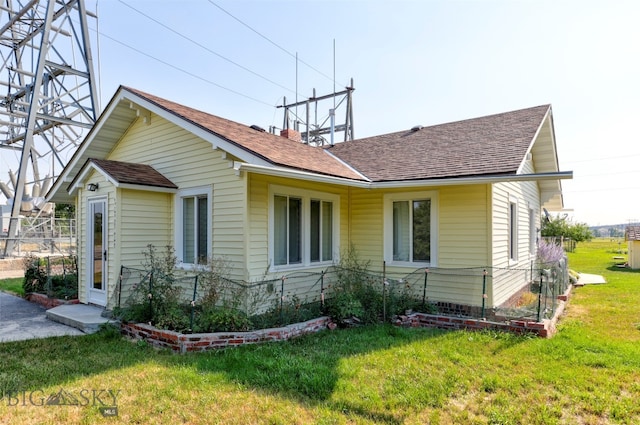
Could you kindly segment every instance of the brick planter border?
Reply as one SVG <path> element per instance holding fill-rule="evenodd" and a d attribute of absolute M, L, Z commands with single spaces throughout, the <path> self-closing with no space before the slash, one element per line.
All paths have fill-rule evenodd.
<path fill-rule="evenodd" d="M 454 330 L 456 329 L 477 330 L 490 329 L 520 334 L 534 334 L 543 338 L 550 338 L 557 332 L 556 325 L 565 308 L 570 297 L 573 285 L 569 285 L 565 293 L 557 297 L 558 303 L 554 315 L 551 319 L 545 319 L 540 322 L 523 320 L 513 320 L 501 322 L 465 317 L 455 317 L 436 314 L 414 313 L 398 316 L 394 325 L 406 327 L 425 327 Z"/>
<path fill-rule="evenodd" d="M 29 301 L 40 305 L 47 309 L 59 306 L 59 305 L 76 304 L 80 303 L 78 299 L 66 300 L 54 298 L 51 298 L 44 294 L 36 293 L 28 293 L 24 298 Z"/>
<path fill-rule="evenodd" d="M 265 342 L 282 341 L 297 337 L 305 334 L 318 332 L 328 328 L 331 321 L 329 317 L 324 316 L 315 319 L 278 328 L 273 328 L 244 332 L 231 332 L 184 334 L 172 331 L 158 329 L 150 325 L 139 323 L 121 323 L 121 332 L 125 335 L 132 338 L 146 341 L 155 347 L 168 348 L 177 353 L 195 352 Z"/>
<path fill-rule="evenodd" d="M 335 325 L 328 316 L 324 316 L 315 319 L 282 327 L 265 329 L 246 332 L 229 332 L 185 334 L 167 330 L 158 329 L 150 325 L 142 323 L 120 323 L 121 333 L 131 338 L 146 341 L 156 347 L 167 348 L 176 353 L 200 352 L 210 350 L 264 342 L 285 341 L 305 334 L 318 332 L 327 329 L 334 329 Z M 555 334 L 557 321 L 564 311 L 565 306 L 571 294 L 572 286 L 570 285 L 566 292 L 558 297 L 558 304 L 554 317 L 539 322 L 523 320 L 514 320 L 503 322 L 489 321 L 489 320 L 421 313 L 413 313 L 397 317 L 394 323 L 396 326 L 411 327 L 427 327 L 445 329 L 457 329 L 476 330 L 491 329 L 519 334 L 531 333 L 544 338 L 550 338 Z"/>

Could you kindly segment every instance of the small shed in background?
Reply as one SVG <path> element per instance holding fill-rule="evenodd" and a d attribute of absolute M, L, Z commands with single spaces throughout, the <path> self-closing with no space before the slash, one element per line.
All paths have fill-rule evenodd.
<path fill-rule="evenodd" d="M 625 239 L 628 244 L 628 263 L 630 268 L 635 269 L 640 269 L 640 225 L 635 225 L 631 226 L 627 226 L 625 233 Z"/>

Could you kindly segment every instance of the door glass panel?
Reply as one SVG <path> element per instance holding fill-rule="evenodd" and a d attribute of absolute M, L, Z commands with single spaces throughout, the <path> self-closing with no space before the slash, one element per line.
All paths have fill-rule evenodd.
<path fill-rule="evenodd" d="M 93 218 L 92 216 L 93 224 L 93 283 L 93 289 L 103 290 L 103 278 L 102 274 L 103 268 L 103 254 L 104 250 L 103 243 L 103 203 L 92 203 Z"/>

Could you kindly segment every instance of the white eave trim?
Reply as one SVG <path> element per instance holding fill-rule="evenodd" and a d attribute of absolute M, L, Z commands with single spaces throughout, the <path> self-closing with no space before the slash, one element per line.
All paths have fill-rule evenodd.
<path fill-rule="evenodd" d="M 518 181 L 535 181 L 554 180 L 573 179 L 573 171 L 513 175 L 483 176 L 418 180 L 410 180 L 382 182 L 361 181 L 329 176 L 308 172 L 279 167 L 267 167 L 239 162 L 234 163 L 234 169 L 238 172 L 244 171 L 259 174 L 281 177 L 290 178 L 323 183 L 329 183 L 370 189 L 383 188 L 435 187 L 440 186 L 462 185 L 477 184 L 486 184 Z"/>
<path fill-rule="evenodd" d="M 349 186 L 366 188 L 370 187 L 371 182 L 354 180 L 338 177 L 325 175 L 298 170 L 294 170 L 282 167 L 266 166 L 251 164 L 235 161 L 233 167 L 236 172 L 246 171 L 251 173 L 282 177 L 324 183 L 328 183 Z"/>
<path fill-rule="evenodd" d="M 148 185 L 124 183 L 120 183 L 115 185 L 115 187 L 122 189 L 140 190 L 143 191 L 151 192 L 172 193 L 177 193 L 179 189 L 175 188 L 165 187 Z"/>

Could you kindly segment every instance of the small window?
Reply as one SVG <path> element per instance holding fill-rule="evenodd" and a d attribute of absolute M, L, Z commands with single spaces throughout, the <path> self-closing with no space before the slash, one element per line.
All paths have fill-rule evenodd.
<path fill-rule="evenodd" d="M 509 202 L 508 233 L 508 246 L 509 258 L 512 260 L 517 260 L 517 204 L 513 202 Z"/>
<path fill-rule="evenodd" d="M 435 263 L 434 246 L 435 236 L 435 224 L 434 207 L 435 193 L 416 193 L 403 195 L 387 195 L 385 211 L 385 258 L 398 263 L 411 263 L 430 264 Z"/>
<path fill-rule="evenodd" d="M 393 261 L 425 262 L 429 262 L 431 249 L 430 244 L 431 223 L 430 222 L 430 199 L 422 199 L 424 200 L 398 201 L 393 202 Z"/>
<path fill-rule="evenodd" d="M 529 250 L 530 254 L 535 255 L 536 253 L 537 234 L 536 219 L 534 209 L 530 208 L 529 211 Z"/>
<path fill-rule="evenodd" d="M 205 264 L 210 254 L 211 228 L 211 209 L 210 204 L 211 196 L 210 189 L 206 188 L 200 189 L 189 189 L 181 191 L 177 196 L 176 209 L 176 254 L 180 262 L 184 264 Z"/>

